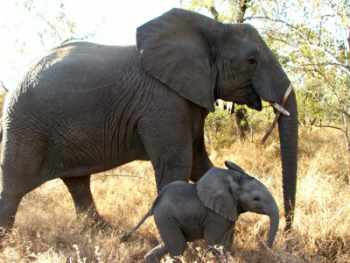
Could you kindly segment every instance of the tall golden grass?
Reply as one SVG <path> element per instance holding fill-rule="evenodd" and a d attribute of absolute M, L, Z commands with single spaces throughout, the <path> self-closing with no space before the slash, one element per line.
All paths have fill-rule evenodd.
<path fill-rule="evenodd" d="M 158 243 L 159 236 L 151 217 L 128 243 L 119 243 L 119 236 L 136 223 L 149 208 L 155 196 L 155 188 L 153 170 L 149 162 L 134 162 L 117 169 L 93 177 L 92 186 L 94 196 L 98 209 L 105 219 L 111 223 L 112 228 L 105 228 L 94 225 L 83 215 L 77 219 L 71 198 L 62 183 L 58 180 L 47 183 L 26 196 L 19 207 L 14 230 L 0 242 L 0 262 L 141 262 L 145 253 Z M 261 245 L 269 225 L 266 217 L 249 213 L 241 215 L 238 222 L 230 262 L 350 262 L 350 179 L 349 154 L 343 145 L 341 134 L 329 129 L 309 130 L 304 128 L 300 132 L 299 170 L 297 202 L 294 229 L 290 234 L 283 233 L 284 220 L 282 220 L 275 247 L 271 250 Z M 211 158 L 217 166 L 223 166 L 224 160 L 233 160 L 253 175 L 257 177 L 270 188 L 278 202 L 283 217 L 282 194 L 279 154 L 279 144 L 275 134 L 264 147 L 258 141 L 262 134 L 258 134 L 255 141 L 235 141 L 229 146 L 210 145 L 209 149 Z M 183 258 L 183 262 L 214 262 L 213 256 L 206 254 L 204 242 L 197 242 L 190 245 Z M 171 262 L 169 258 L 163 262 Z"/>

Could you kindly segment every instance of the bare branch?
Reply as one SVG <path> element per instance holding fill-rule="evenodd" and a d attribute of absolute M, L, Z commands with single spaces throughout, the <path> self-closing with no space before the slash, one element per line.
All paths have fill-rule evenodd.
<path fill-rule="evenodd" d="M 38 13 L 35 15 L 38 17 L 47 24 L 52 31 L 54 31 L 55 37 L 56 35 L 61 42 L 63 39 L 62 35 L 60 33 L 54 25 L 47 19 L 42 15 Z"/>
<path fill-rule="evenodd" d="M 314 44 L 315 43 L 310 42 L 310 40 L 305 37 L 305 33 L 300 31 L 300 29 L 296 26 L 285 21 L 281 19 L 274 19 L 267 16 L 253 16 L 245 18 L 245 20 L 250 20 L 259 19 L 266 20 L 278 23 L 281 23 L 292 29 L 294 32 L 298 34 L 300 38 L 304 40 L 312 49 L 321 51 L 328 55 L 328 58 L 332 61 L 329 63 L 332 63 L 342 65 L 334 54 L 325 48 Z M 341 68 L 343 72 L 350 76 L 350 69 L 347 67 L 339 67 Z"/>
<path fill-rule="evenodd" d="M 337 66 L 345 68 L 349 70 L 350 70 L 350 66 L 344 64 L 331 62 L 324 62 L 320 63 L 310 63 L 300 64 L 300 66 L 307 66 L 305 67 L 310 66 Z"/>
<path fill-rule="evenodd" d="M 0 80 L 0 87 L 6 92 L 8 92 L 8 90 L 3 82 L 3 81 Z"/>
<path fill-rule="evenodd" d="M 274 19 L 267 16 L 249 16 L 251 17 L 246 17 L 245 20 L 268 20 L 274 22 L 282 23 L 295 30 L 296 31 L 298 31 L 298 28 L 295 26 L 281 19 Z"/>
<path fill-rule="evenodd" d="M 346 132 L 345 131 L 343 128 L 331 125 L 324 125 L 320 124 L 316 125 L 314 124 L 313 126 L 321 128 L 330 128 L 342 131 L 342 132 Z"/>
<path fill-rule="evenodd" d="M 288 46 L 295 48 L 298 48 L 298 46 L 291 44 L 287 39 L 283 39 L 275 36 L 271 33 L 273 32 L 268 32 L 267 34 L 270 39 L 281 42 Z"/>
<path fill-rule="evenodd" d="M 213 17 L 216 21 L 218 21 L 219 15 L 219 14 L 215 7 L 214 6 L 210 6 L 209 10 L 211 13 Z"/>
<path fill-rule="evenodd" d="M 240 0 L 239 6 L 239 10 L 240 10 L 239 14 L 237 18 L 237 23 L 243 23 L 245 20 L 244 16 L 245 16 L 246 11 L 248 7 L 248 3 L 252 1 L 250 0 Z"/>
<path fill-rule="evenodd" d="M 345 115 L 349 118 L 350 118 L 350 113 L 342 109 L 335 109 Z"/>

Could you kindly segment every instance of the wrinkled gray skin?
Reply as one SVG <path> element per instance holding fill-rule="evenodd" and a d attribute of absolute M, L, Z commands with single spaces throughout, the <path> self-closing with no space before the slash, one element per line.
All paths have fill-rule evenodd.
<path fill-rule="evenodd" d="M 125 242 L 144 222 L 149 216 L 153 215 L 162 240 L 165 243 L 157 246 L 145 255 L 145 261 L 150 263 L 159 262 L 164 255 L 168 253 L 173 257 L 182 255 L 186 247 L 186 242 L 204 238 L 210 247 L 221 246 L 228 251 L 232 245 L 234 228 L 235 223 L 241 213 L 249 211 L 270 216 L 270 229 L 267 242 L 268 246 L 272 247 L 278 229 L 279 221 L 279 209 L 273 197 L 267 188 L 260 182 L 256 179 L 248 175 L 239 167 L 233 163 L 227 161 L 226 166 L 230 169 L 211 168 L 195 185 L 180 181 L 173 182 L 164 187 L 154 202 L 150 210 L 132 230 L 120 239 Z"/>
<path fill-rule="evenodd" d="M 29 71 L 20 85 L 7 96 L 3 114 L 3 136 L 1 152 L 0 209 L 0 227 L 10 227 L 13 223 L 18 204 L 25 194 L 48 180 L 61 177 L 72 196 L 77 211 L 97 214 L 89 186 L 90 175 L 107 170 L 134 160 L 150 160 L 154 168 L 158 192 L 167 184 L 176 180 L 197 180 L 212 166 L 204 146 L 203 125 L 208 112 L 214 110 L 213 103 L 219 98 L 261 109 L 261 100 L 280 102 L 290 82 L 270 50 L 253 27 L 246 24 L 222 24 L 199 14 L 179 9 L 174 9 L 137 28 L 137 46 L 105 46 L 84 42 L 70 43 L 54 49 Z M 295 96 L 293 92 L 288 101 L 287 110 L 291 111 L 291 117 L 282 117 L 279 122 L 282 147 L 282 158 L 285 200 L 287 215 L 291 215 L 294 204 L 296 169 L 297 131 Z"/>

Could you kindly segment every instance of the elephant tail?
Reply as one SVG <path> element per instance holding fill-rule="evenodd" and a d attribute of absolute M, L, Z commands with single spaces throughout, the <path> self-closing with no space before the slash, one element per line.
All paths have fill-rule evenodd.
<path fill-rule="evenodd" d="M 132 228 L 129 232 L 125 233 L 120 239 L 121 242 L 126 242 L 139 227 L 145 222 L 147 218 L 153 215 L 153 210 L 158 199 L 159 199 L 159 195 L 154 201 L 152 206 L 149 210 L 143 217 L 136 226 Z"/>

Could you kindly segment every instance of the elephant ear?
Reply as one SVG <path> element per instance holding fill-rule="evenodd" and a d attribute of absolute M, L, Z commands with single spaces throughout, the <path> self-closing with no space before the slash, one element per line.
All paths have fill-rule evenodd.
<path fill-rule="evenodd" d="M 239 186 L 232 176 L 226 170 L 217 168 L 211 168 L 197 183 L 197 193 L 199 198 L 204 205 L 206 207 L 214 211 L 218 214 L 231 221 L 235 221 L 238 216 L 238 192 Z"/>
<path fill-rule="evenodd" d="M 192 12 L 175 8 L 137 28 L 137 48 L 141 54 L 142 65 L 146 72 L 163 83 L 183 97 L 200 106 L 212 111 L 214 110 L 214 102 L 215 72 L 211 70 L 211 43 L 214 41 L 216 32 L 221 28 L 222 24 L 202 15 Z"/>
<path fill-rule="evenodd" d="M 225 166 L 229 169 L 245 174 L 247 173 L 239 166 L 233 162 L 228 160 L 225 161 Z"/>

